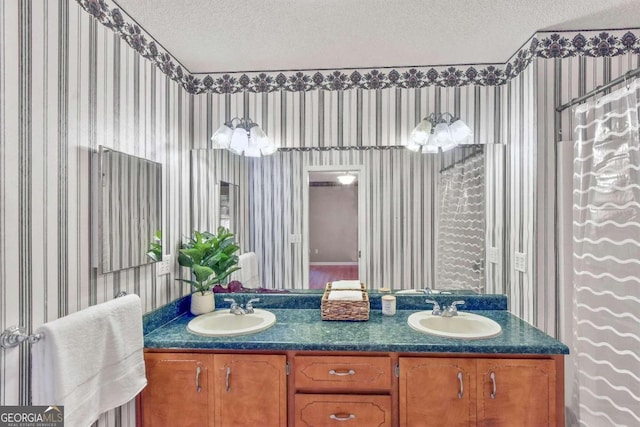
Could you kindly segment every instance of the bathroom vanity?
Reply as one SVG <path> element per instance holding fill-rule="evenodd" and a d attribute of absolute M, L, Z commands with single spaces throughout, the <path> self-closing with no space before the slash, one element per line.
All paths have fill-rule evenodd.
<path fill-rule="evenodd" d="M 398 297 L 399 310 L 395 316 L 383 316 L 373 296 L 370 320 L 366 322 L 324 322 L 320 320 L 319 296 L 275 295 L 264 297 L 260 306 L 274 313 L 278 321 L 273 327 L 252 335 L 228 337 L 204 337 L 187 332 L 186 326 L 193 316 L 187 312 L 188 301 L 180 300 L 145 316 L 145 351 L 148 385 L 138 399 L 138 424 L 142 426 L 170 425 L 175 426 L 428 426 L 432 425 L 497 426 L 564 426 L 564 356 L 568 347 L 505 311 L 507 301 L 498 296 L 467 297 L 468 308 L 499 323 L 503 330 L 499 336 L 480 340 L 457 340 L 423 334 L 408 327 L 407 320 L 412 313 L 425 309 L 424 299 L 418 296 Z"/>

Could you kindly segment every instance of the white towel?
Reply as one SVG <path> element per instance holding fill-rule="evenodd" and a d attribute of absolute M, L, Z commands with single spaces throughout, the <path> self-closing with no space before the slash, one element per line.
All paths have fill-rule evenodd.
<path fill-rule="evenodd" d="M 330 291 L 328 296 L 328 300 L 356 301 L 363 301 L 363 296 L 361 291 L 340 290 L 341 291 Z"/>
<path fill-rule="evenodd" d="M 35 331 L 45 336 L 32 346 L 32 405 L 65 405 L 65 425 L 71 427 L 87 427 L 99 418 L 100 414 L 126 403 L 135 397 L 147 384 L 143 354 L 142 316 L 140 297 L 132 294 L 102 304 L 96 305 L 45 324 Z"/>
<path fill-rule="evenodd" d="M 335 281 L 331 283 L 331 289 L 335 290 L 356 289 L 361 289 L 361 285 L 360 281 L 356 280 L 342 280 L 338 281 Z"/>
<path fill-rule="evenodd" d="M 260 283 L 257 256 L 254 252 L 248 252 L 240 255 L 239 258 L 238 265 L 241 269 L 231 274 L 230 280 L 239 280 L 245 288 L 258 288 Z"/>

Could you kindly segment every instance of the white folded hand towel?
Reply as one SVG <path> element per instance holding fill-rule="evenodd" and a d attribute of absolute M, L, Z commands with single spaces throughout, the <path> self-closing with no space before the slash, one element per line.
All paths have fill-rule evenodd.
<path fill-rule="evenodd" d="M 331 283 L 331 288 L 332 290 L 361 289 L 361 285 L 360 281 L 356 280 L 341 280 L 339 281 L 335 281 Z"/>
<path fill-rule="evenodd" d="M 363 301 L 363 295 L 361 291 L 339 290 L 341 291 L 330 291 L 328 296 L 328 300 L 356 301 Z"/>
<path fill-rule="evenodd" d="M 35 331 L 44 335 L 42 339 L 32 346 L 32 405 L 65 405 L 65 425 L 72 427 L 85 427 L 91 425 L 102 413 L 126 403 L 135 397 L 147 384 L 144 365 L 141 303 L 138 295 L 128 295 L 102 304 L 96 305 L 45 324 Z"/>

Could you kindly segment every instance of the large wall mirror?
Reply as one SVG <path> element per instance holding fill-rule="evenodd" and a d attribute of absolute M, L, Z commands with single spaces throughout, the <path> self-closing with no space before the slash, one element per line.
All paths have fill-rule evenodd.
<path fill-rule="evenodd" d="M 101 146 L 94 156 L 95 184 L 94 198 L 97 206 L 97 221 L 94 225 L 97 247 L 95 251 L 94 265 L 102 273 L 117 271 L 154 262 L 147 254 L 151 244 L 161 230 L 162 218 L 162 164 L 134 156 Z"/>
<path fill-rule="evenodd" d="M 267 157 L 248 159 L 217 150 L 193 150 L 199 164 L 215 164 L 224 169 L 245 189 L 239 201 L 247 207 L 240 209 L 239 233 L 243 236 L 243 251 L 254 251 L 258 256 L 262 286 L 270 288 L 310 289 L 312 266 L 344 266 L 352 274 L 356 265 L 357 277 L 373 291 L 383 286 L 395 289 L 462 289 L 480 293 L 504 293 L 503 265 L 500 261 L 504 248 L 503 242 L 505 189 L 504 180 L 505 145 L 461 147 L 435 155 L 413 153 L 401 147 L 372 147 L 329 149 L 285 149 Z M 346 204 L 348 190 L 330 183 L 330 174 L 340 174 L 350 170 L 357 174 L 356 183 L 358 203 L 357 211 L 358 258 L 334 252 L 326 247 L 327 239 L 311 242 L 313 238 L 335 235 L 334 231 L 320 232 L 309 220 L 345 229 L 348 218 L 335 215 L 339 208 L 326 199 L 332 191 Z M 201 212 L 199 197 L 207 192 L 199 179 L 194 188 L 194 210 Z M 487 261 L 486 250 L 498 255 Z M 322 194 L 313 200 L 311 193 Z"/>

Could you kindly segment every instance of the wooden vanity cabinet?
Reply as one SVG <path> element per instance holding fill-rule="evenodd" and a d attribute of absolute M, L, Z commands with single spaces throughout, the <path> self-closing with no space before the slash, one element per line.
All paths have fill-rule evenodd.
<path fill-rule="evenodd" d="M 564 425 L 564 358 L 560 356 L 416 354 L 381 353 L 289 352 L 285 354 L 151 351 L 145 353 L 148 384 L 138 399 L 138 425 L 148 427 L 166 426 L 185 427 L 197 426 L 234 427 L 250 426 L 273 427 L 349 426 L 356 427 L 426 427 L 431 426 L 536 427 Z M 287 360 L 291 369 L 287 378 Z"/>
<path fill-rule="evenodd" d="M 475 426 L 498 427 L 502 426 L 537 427 L 559 425 L 557 415 L 558 406 L 562 407 L 557 398 L 556 369 L 556 360 L 550 359 L 454 358 L 420 357 L 400 357 L 399 362 L 400 369 L 399 390 L 399 407 L 400 426 L 405 427 L 421 425 Z"/>
<path fill-rule="evenodd" d="M 226 354 L 147 352 L 145 358 L 148 384 L 138 398 L 138 425 L 149 427 L 167 426 L 178 427 L 202 427 L 206 426 L 225 427 L 259 426 L 272 427 L 287 426 L 286 355 L 246 354 Z"/>

